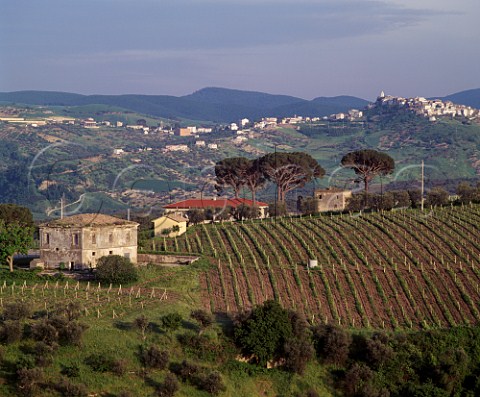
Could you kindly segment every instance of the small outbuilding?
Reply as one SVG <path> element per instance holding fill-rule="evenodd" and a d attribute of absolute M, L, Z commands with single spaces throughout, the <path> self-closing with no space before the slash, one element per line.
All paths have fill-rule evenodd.
<path fill-rule="evenodd" d="M 316 189 L 314 192 L 314 196 L 316 211 L 314 212 L 344 211 L 346 207 L 348 199 L 352 197 L 352 191 L 337 188 L 331 187 L 326 189 Z"/>
<path fill-rule="evenodd" d="M 181 235 L 185 233 L 187 229 L 187 225 L 188 219 L 180 215 L 172 214 L 167 214 L 165 215 L 153 220 L 152 222 L 154 226 L 154 236 L 176 237 Z"/>

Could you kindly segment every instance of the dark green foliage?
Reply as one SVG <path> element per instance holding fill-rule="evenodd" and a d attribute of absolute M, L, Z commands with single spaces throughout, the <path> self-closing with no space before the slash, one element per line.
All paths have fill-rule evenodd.
<path fill-rule="evenodd" d="M 52 323 L 52 322 L 46 319 L 43 319 L 32 324 L 32 328 L 31 333 L 32 338 L 37 341 L 46 343 L 48 345 L 52 345 L 58 343 L 59 338 L 59 334 L 58 330 Z"/>
<path fill-rule="evenodd" d="M 56 350 L 56 346 L 49 345 L 42 342 L 37 342 L 34 348 L 35 364 L 40 367 L 47 367 L 53 363 L 53 356 Z"/>
<path fill-rule="evenodd" d="M 387 363 L 392 359 L 394 354 L 393 350 L 389 344 L 388 337 L 384 334 L 374 334 L 372 337 L 366 340 L 365 353 L 365 357 L 366 361 L 371 368 L 376 369 Z"/>
<path fill-rule="evenodd" d="M 448 203 L 449 195 L 449 193 L 445 190 L 441 188 L 437 187 L 436 187 L 427 192 L 425 203 L 426 206 L 440 206 L 444 205 Z"/>
<path fill-rule="evenodd" d="M 130 260 L 118 255 L 108 255 L 110 256 L 105 256 L 99 259 L 96 270 L 96 278 L 99 282 L 107 284 L 126 284 L 134 282 L 138 280 L 138 274 L 137 270 Z"/>
<path fill-rule="evenodd" d="M 344 366 L 348 358 L 350 346 L 352 341 L 352 336 L 345 330 L 339 327 L 330 325 L 321 325 L 313 328 L 313 337 L 315 349 L 318 357 L 326 363 L 338 366 Z"/>
<path fill-rule="evenodd" d="M 312 343 L 310 339 L 306 337 L 299 338 L 291 338 L 287 340 L 284 346 L 285 356 L 285 368 L 290 371 L 301 375 L 304 373 L 306 366 L 311 359 L 314 355 L 314 349 Z"/>
<path fill-rule="evenodd" d="M 214 371 L 210 373 L 199 378 L 198 383 L 198 387 L 202 390 L 204 390 L 213 395 L 217 395 L 226 390 L 226 388 L 224 384 L 221 376 L 219 372 Z"/>
<path fill-rule="evenodd" d="M 365 192 L 368 193 L 369 183 L 378 175 L 387 175 L 392 173 L 395 167 L 395 162 L 390 156 L 384 153 L 369 149 L 359 150 L 346 154 L 341 161 L 342 166 L 353 169 L 356 175 L 363 181 L 365 188 Z"/>
<path fill-rule="evenodd" d="M 72 383 L 68 378 L 64 378 L 54 385 L 55 390 L 57 390 L 60 395 L 64 397 L 88 397 L 88 391 L 85 385 L 82 384 Z"/>
<path fill-rule="evenodd" d="M 258 166 L 265 178 L 269 180 L 277 185 L 277 202 L 285 203 L 285 194 L 294 189 L 305 186 L 305 184 L 316 178 L 324 177 L 325 171 L 312 156 L 306 153 L 300 152 L 282 152 L 278 153 L 269 153 L 258 159 Z"/>
<path fill-rule="evenodd" d="M 255 219 L 259 217 L 260 215 L 260 211 L 259 207 L 255 206 L 251 206 L 245 205 L 242 204 L 233 210 L 232 213 L 233 217 L 237 220 L 242 220 Z"/>
<path fill-rule="evenodd" d="M 250 357 L 261 365 L 266 365 L 268 361 L 283 357 L 285 342 L 293 335 L 292 326 L 288 312 L 280 306 L 278 302 L 274 301 L 266 301 L 263 305 L 255 307 L 249 315 L 244 319 L 238 321 L 235 327 L 234 332 L 236 342 L 246 356 Z"/>
<path fill-rule="evenodd" d="M 43 380 L 43 371 L 38 368 L 21 368 L 16 371 L 17 383 L 17 389 L 19 393 L 23 396 L 34 396 L 38 394 L 39 383 Z"/>
<path fill-rule="evenodd" d="M 31 305 L 26 302 L 18 301 L 17 302 L 7 303 L 4 308 L 3 313 L 3 318 L 6 320 L 24 320 L 32 316 L 32 309 Z"/>
<path fill-rule="evenodd" d="M 148 348 L 142 350 L 141 354 L 141 358 L 142 362 L 145 367 L 163 370 L 167 367 L 169 360 L 169 355 L 167 351 L 161 351 L 157 346 L 153 345 Z"/>
<path fill-rule="evenodd" d="M 0 326 L 0 339 L 2 342 L 7 344 L 14 343 L 22 339 L 23 335 L 23 325 L 19 321 L 15 320 L 8 320 L 3 322 Z"/>
<path fill-rule="evenodd" d="M 20 253 L 27 254 L 29 249 L 33 243 L 33 227 L 28 227 L 17 222 L 5 223 L 5 221 L 0 219 L 0 265 L 3 261 L 8 263 L 10 272 L 13 272 L 13 254 Z"/>
<path fill-rule="evenodd" d="M 345 397 L 389 397 L 390 393 L 385 389 L 376 385 L 375 374 L 369 367 L 364 364 L 355 363 L 346 372 L 342 384 L 342 389 Z"/>
<path fill-rule="evenodd" d="M 464 203 L 468 203 L 472 202 L 476 203 L 480 202 L 480 184 L 477 184 L 477 186 L 473 186 L 466 182 L 463 182 L 458 185 L 456 192 L 459 197 L 459 202 Z"/>
<path fill-rule="evenodd" d="M 95 353 L 88 356 L 85 360 L 85 364 L 91 367 L 93 371 L 98 372 L 107 372 L 111 370 L 112 368 L 113 360 L 108 356 L 104 354 L 99 353 Z"/>
<path fill-rule="evenodd" d="M 226 158 L 216 163 L 215 167 L 216 185 L 216 189 L 220 192 L 226 188 L 229 187 L 233 189 L 235 198 L 239 197 L 240 190 L 243 185 L 245 185 L 245 177 L 250 164 L 249 160 L 243 157 L 235 157 L 233 158 Z"/>
<path fill-rule="evenodd" d="M 71 365 L 62 367 L 61 374 L 68 377 L 69 378 L 75 378 L 80 376 L 80 369 L 78 365 L 73 364 Z"/>
<path fill-rule="evenodd" d="M 207 336 L 203 334 L 199 334 L 192 332 L 186 332 L 186 333 L 179 335 L 178 338 L 180 342 L 185 353 L 192 355 L 200 359 L 210 361 L 216 361 L 222 359 L 226 353 L 224 350 L 224 346 L 213 341 Z"/>
<path fill-rule="evenodd" d="M 196 320 L 199 325 L 200 329 L 200 333 L 201 332 L 207 328 L 213 323 L 213 319 L 211 314 L 202 309 L 198 309 L 191 312 L 190 317 L 195 320 Z"/>
<path fill-rule="evenodd" d="M 409 195 L 410 200 L 412 204 L 412 208 L 420 208 L 422 196 L 421 195 L 421 190 L 417 189 L 413 189 L 407 191 Z"/>
<path fill-rule="evenodd" d="M 188 382 L 186 381 L 192 382 L 193 379 L 201 372 L 201 368 L 197 365 L 184 360 L 179 365 L 172 368 L 173 372 L 180 378 L 182 382 Z"/>
<path fill-rule="evenodd" d="M 34 226 L 33 217 L 31 212 L 28 208 L 14 204 L 0 204 L 0 220 L 2 220 L 7 224 L 13 223 L 17 223 L 23 226 L 30 228 Z"/>
<path fill-rule="evenodd" d="M 121 376 L 125 375 L 128 369 L 128 361 L 125 359 L 117 359 L 112 362 L 111 368 L 111 372 L 117 376 Z"/>
<path fill-rule="evenodd" d="M 305 397 L 320 397 L 318 393 L 313 389 L 309 389 L 309 391 L 308 389 L 305 395 Z"/>
<path fill-rule="evenodd" d="M 276 203 L 270 203 L 269 206 L 269 215 L 270 217 L 283 216 L 287 215 L 287 210 L 286 203 L 277 201 Z"/>
<path fill-rule="evenodd" d="M 195 225 L 200 223 L 206 220 L 206 215 L 204 210 L 194 209 L 190 209 L 192 210 L 187 211 L 186 215 L 188 219 L 189 224 L 191 224 Z"/>
<path fill-rule="evenodd" d="M 178 390 L 179 388 L 179 384 L 177 378 L 174 374 L 170 373 L 168 373 L 165 377 L 164 382 L 159 385 L 156 391 L 156 395 L 159 397 L 173 397 Z"/>
<path fill-rule="evenodd" d="M 146 331 L 148 330 L 149 324 L 149 320 L 143 314 L 135 319 L 133 323 L 136 329 L 137 328 L 141 333 L 143 341 L 144 340 L 146 339 Z"/>
<path fill-rule="evenodd" d="M 66 304 L 61 304 L 57 306 L 56 310 L 56 314 L 65 316 L 68 321 L 78 320 L 80 318 L 82 309 L 80 303 L 76 302 L 70 302 Z"/>
<path fill-rule="evenodd" d="M 162 328 L 168 331 L 174 331 L 178 329 L 181 325 L 183 320 L 181 315 L 177 313 L 169 313 L 169 314 L 162 316 L 160 320 L 161 322 Z"/>

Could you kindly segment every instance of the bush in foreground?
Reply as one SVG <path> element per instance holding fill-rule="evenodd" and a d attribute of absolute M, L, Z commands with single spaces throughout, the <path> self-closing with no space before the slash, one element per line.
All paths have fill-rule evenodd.
<path fill-rule="evenodd" d="M 138 280 L 138 273 L 136 268 L 130 261 L 129 259 L 116 255 L 108 255 L 110 256 L 105 256 L 99 259 L 96 270 L 96 278 L 99 282 L 109 284 L 126 284 L 134 282 Z"/>

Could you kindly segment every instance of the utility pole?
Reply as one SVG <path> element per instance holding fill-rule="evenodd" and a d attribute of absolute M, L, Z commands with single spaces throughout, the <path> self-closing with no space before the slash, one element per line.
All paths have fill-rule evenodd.
<path fill-rule="evenodd" d="M 424 162 L 422 159 L 421 166 L 421 210 L 423 213 L 424 209 Z"/>
<path fill-rule="evenodd" d="M 63 219 L 64 217 L 64 201 L 65 195 L 63 194 L 60 200 L 60 219 Z"/>

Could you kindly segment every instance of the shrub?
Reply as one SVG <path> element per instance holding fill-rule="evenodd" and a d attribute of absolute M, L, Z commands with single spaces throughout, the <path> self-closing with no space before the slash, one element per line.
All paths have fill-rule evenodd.
<path fill-rule="evenodd" d="M 0 337 L 1 341 L 8 344 L 17 342 L 22 339 L 23 335 L 23 325 L 17 320 L 7 320 L 1 325 L 0 332 Z"/>
<path fill-rule="evenodd" d="M 142 315 L 141 316 L 136 318 L 133 323 L 136 328 L 140 330 L 143 340 L 147 339 L 145 334 L 147 330 L 149 325 L 149 321 L 146 316 Z"/>
<path fill-rule="evenodd" d="M 237 322 L 234 331 L 235 341 L 245 354 L 249 355 L 253 355 L 258 363 L 264 366 L 271 360 L 283 357 L 285 341 L 293 336 L 292 325 L 288 311 L 282 308 L 278 302 L 274 301 L 267 301 L 262 305 L 255 307 L 250 314 Z"/>
<path fill-rule="evenodd" d="M 81 346 L 84 332 L 88 329 L 88 325 L 75 321 L 71 321 L 66 324 L 60 331 L 60 339 L 63 344 L 69 344 L 77 346 Z"/>
<path fill-rule="evenodd" d="M 69 379 L 63 378 L 55 385 L 55 389 L 64 397 L 88 397 L 88 391 L 85 385 L 72 383 Z"/>
<path fill-rule="evenodd" d="M 114 361 L 113 361 L 111 366 L 111 370 L 115 375 L 120 376 L 124 376 L 128 369 L 128 361 L 125 359 L 119 359 Z"/>
<path fill-rule="evenodd" d="M 213 319 L 211 315 L 207 312 L 201 309 L 199 309 L 191 312 L 191 318 L 197 321 L 200 327 L 200 332 L 201 332 L 208 327 L 213 323 Z"/>
<path fill-rule="evenodd" d="M 65 316 L 68 321 L 72 321 L 77 320 L 80 318 L 82 310 L 81 304 L 77 302 L 70 302 L 65 305 L 61 305 L 57 306 L 56 312 L 58 315 L 62 315 Z"/>
<path fill-rule="evenodd" d="M 85 363 L 92 368 L 92 370 L 96 371 L 97 372 L 106 372 L 111 370 L 112 366 L 112 359 L 109 357 L 102 354 L 92 354 L 86 358 Z"/>
<path fill-rule="evenodd" d="M 49 345 L 42 342 L 37 342 L 35 345 L 34 350 L 35 362 L 37 366 L 42 367 L 46 367 L 52 364 L 53 360 L 53 354 L 56 350 L 56 346 Z"/>
<path fill-rule="evenodd" d="M 127 284 L 138 280 L 138 273 L 136 269 L 129 259 L 116 255 L 108 255 L 110 256 L 105 256 L 99 259 L 96 270 L 96 278 L 100 283 L 115 284 Z"/>
<path fill-rule="evenodd" d="M 180 314 L 176 313 L 170 313 L 161 317 L 161 323 L 163 328 L 168 331 L 172 331 L 177 330 L 180 326 L 182 322 L 182 317 Z"/>
<path fill-rule="evenodd" d="M 309 339 L 305 338 L 290 338 L 285 344 L 284 351 L 285 349 L 285 368 L 290 371 L 301 375 L 303 374 L 308 363 L 314 354 L 314 349 L 312 343 Z"/>
<path fill-rule="evenodd" d="M 17 370 L 17 386 L 20 393 L 25 396 L 34 396 L 39 393 L 37 393 L 38 387 L 38 383 L 42 381 L 43 377 L 43 373 L 41 369 L 37 368 L 21 368 Z"/>
<path fill-rule="evenodd" d="M 211 360 L 213 361 L 219 358 L 222 354 L 223 347 L 216 343 L 206 336 L 201 334 L 197 334 L 193 332 L 189 331 L 185 333 L 178 336 L 178 339 L 182 346 L 185 352 L 193 354 L 199 358 L 203 360 Z"/>
<path fill-rule="evenodd" d="M 160 397 L 173 397 L 178 390 L 179 386 L 177 378 L 174 374 L 170 373 L 168 373 L 165 378 L 164 382 L 157 387 L 157 396 Z"/>
<path fill-rule="evenodd" d="M 157 347 L 152 345 L 147 349 L 142 351 L 141 357 L 144 365 L 149 368 L 154 368 L 163 370 L 167 367 L 169 360 L 169 355 L 167 351 L 162 351 Z"/>
<path fill-rule="evenodd" d="M 185 360 L 175 368 L 174 371 L 179 378 L 184 382 L 188 381 L 192 381 L 196 375 L 200 373 L 200 367 L 195 364 L 189 362 Z"/>
<path fill-rule="evenodd" d="M 3 316 L 5 320 L 23 320 L 29 318 L 32 314 L 32 310 L 31 305 L 26 302 L 17 301 L 19 302 L 10 303 L 6 304 L 3 312 Z"/>
<path fill-rule="evenodd" d="M 199 385 L 198 385 L 200 389 L 204 390 L 213 395 L 217 395 L 226 389 L 221 376 L 219 372 L 215 371 L 203 377 L 199 381 Z"/>
<path fill-rule="evenodd" d="M 66 376 L 69 378 L 75 378 L 80 376 L 80 369 L 78 365 L 73 364 L 69 366 L 64 366 L 61 371 L 61 374 Z"/>
<path fill-rule="evenodd" d="M 34 340 L 43 342 L 50 345 L 57 344 L 59 339 L 59 333 L 56 327 L 48 320 L 43 320 L 33 324 L 31 330 L 31 335 Z"/>
<path fill-rule="evenodd" d="M 323 359 L 325 363 L 340 366 L 345 364 L 349 354 L 349 350 L 352 340 L 351 335 L 346 331 L 338 327 L 330 325 L 323 325 L 314 328 L 313 338 L 316 351 L 319 358 Z"/>

